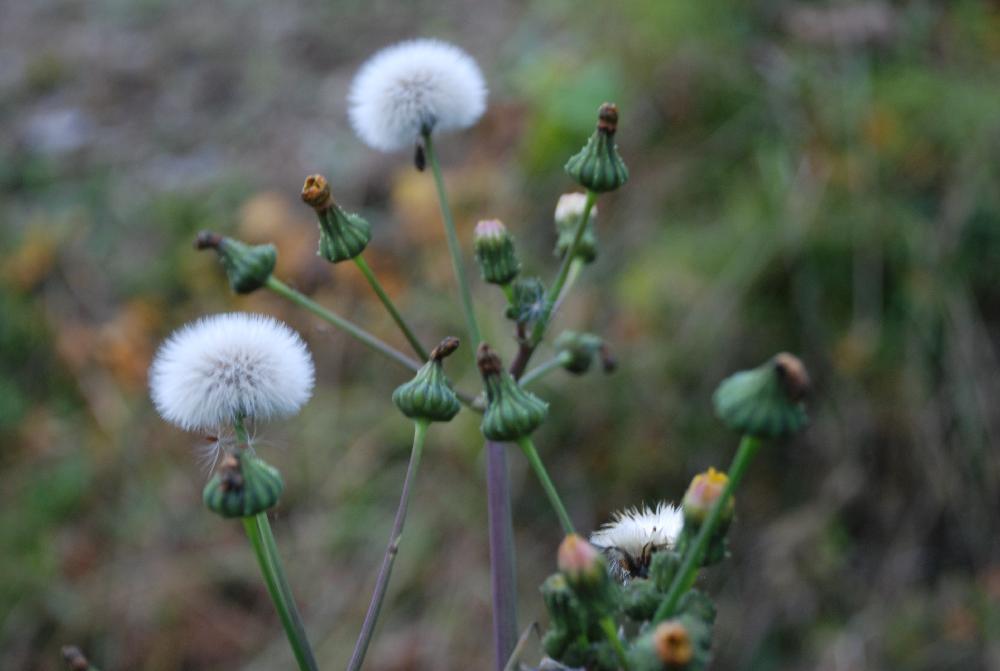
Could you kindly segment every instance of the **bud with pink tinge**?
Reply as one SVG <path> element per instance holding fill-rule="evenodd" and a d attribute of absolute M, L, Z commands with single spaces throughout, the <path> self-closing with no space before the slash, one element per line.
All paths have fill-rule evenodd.
<path fill-rule="evenodd" d="M 713 468 L 709 468 L 706 472 L 696 475 L 693 479 L 684 497 L 682 505 L 686 523 L 691 524 L 695 528 L 700 527 L 708 516 L 712 508 L 721 496 L 728 482 L 728 476 L 723 472 L 717 471 Z M 723 510 L 720 522 L 725 526 L 732 518 L 735 505 L 735 499 L 730 497 Z"/>
<path fill-rule="evenodd" d="M 557 558 L 559 570 L 564 574 L 571 585 L 584 584 L 592 584 L 606 574 L 603 556 L 596 548 L 580 536 L 576 534 L 569 534 L 559 546 Z"/>

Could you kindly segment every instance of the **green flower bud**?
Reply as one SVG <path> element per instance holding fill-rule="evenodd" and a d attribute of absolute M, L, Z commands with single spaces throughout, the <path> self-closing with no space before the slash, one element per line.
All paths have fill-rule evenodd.
<path fill-rule="evenodd" d="M 483 220 L 478 223 L 474 232 L 474 249 L 483 279 L 489 283 L 500 285 L 506 285 L 516 277 L 520 270 L 520 262 L 516 254 L 513 238 L 500 220 Z"/>
<path fill-rule="evenodd" d="M 570 638 L 574 638 L 585 632 L 587 627 L 586 613 L 570 587 L 564 575 L 557 573 L 548 577 L 541 587 L 541 591 L 545 605 L 550 617 L 551 629 L 560 632 L 563 636 L 553 636 L 552 649 L 546 646 L 546 653 L 555 658 L 560 657 L 565 646 Z"/>
<path fill-rule="evenodd" d="M 789 353 L 780 353 L 758 368 L 735 374 L 723 381 L 715 392 L 713 399 L 717 416 L 729 427 L 743 433 L 763 438 L 775 438 L 792 434 L 801 429 L 807 420 L 802 401 L 809 388 L 809 375 L 799 359 Z"/>
<path fill-rule="evenodd" d="M 218 253 L 232 288 L 236 293 L 245 294 L 264 286 L 271 275 L 276 264 L 277 250 L 273 244 L 250 245 L 234 239 L 225 237 L 203 230 L 197 236 L 195 246 L 198 250 L 213 249 Z"/>
<path fill-rule="evenodd" d="M 596 354 L 600 356 L 603 369 L 606 373 L 614 370 L 617 363 L 603 339 L 594 334 L 568 330 L 561 333 L 554 343 L 555 349 L 565 356 L 564 369 L 571 373 L 579 375 L 587 372 Z"/>
<path fill-rule="evenodd" d="M 624 184 L 628 178 L 628 169 L 619 154 L 614 140 L 618 119 L 617 107 L 611 103 L 604 103 L 599 110 L 599 119 L 596 130 L 582 150 L 568 160 L 565 166 L 566 172 L 585 188 L 597 193 L 615 190 Z"/>
<path fill-rule="evenodd" d="M 458 348 L 459 338 L 447 337 L 431 353 L 430 360 L 418 371 L 413 379 L 400 386 L 393 392 L 392 400 L 404 415 L 413 419 L 435 422 L 448 422 L 460 411 L 460 402 L 443 370 L 442 360 Z"/>
<path fill-rule="evenodd" d="M 283 490 L 284 486 L 280 473 L 273 467 L 256 457 L 239 451 L 234 455 L 227 455 L 223 460 L 218 471 L 205 486 L 203 493 L 203 500 L 207 508 L 226 518 L 252 516 L 272 508 L 277 502 Z"/>
<path fill-rule="evenodd" d="M 506 316 L 517 323 L 527 325 L 536 321 L 543 314 L 546 302 L 545 287 L 539 278 L 535 277 L 517 279 L 512 285 L 513 293 L 513 301 L 506 309 Z"/>
<path fill-rule="evenodd" d="M 623 601 L 623 610 L 630 619 L 640 622 L 650 620 L 654 615 L 661 602 L 665 597 L 664 593 L 657 589 L 652 580 L 640 578 L 631 580 L 624 586 Z"/>
<path fill-rule="evenodd" d="M 487 393 L 487 405 L 481 425 L 482 434 L 491 441 L 512 442 L 529 435 L 545 420 L 548 410 L 548 404 L 533 394 L 521 388 L 515 380 L 503 369 L 501 360 L 486 343 L 482 343 L 477 353 L 477 362 L 484 381 Z"/>
<path fill-rule="evenodd" d="M 576 192 L 564 194 L 560 197 L 556 207 L 554 219 L 557 233 L 557 240 L 554 252 L 557 257 L 562 258 L 567 254 L 575 237 L 577 228 L 585 210 L 586 194 Z M 595 229 L 595 222 L 597 214 L 597 206 L 593 205 L 590 212 L 586 226 L 577 247 L 575 256 L 587 263 L 591 263 L 597 258 L 597 241 Z"/>
<path fill-rule="evenodd" d="M 301 199 L 315 210 L 320 226 L 320 238 L 318 254 L 332 263 L 336 263 L 354 258 L 363 252 L 371 238 L 371 228 L 369 223 L 359 215 L 343 211 L 332 198 L 327 180 L 322 175 L 310 175 L 306 180 L 301 193 Z"/>
<path fill-rule="evenodd" d="M 717 471 L 713 468 L 709 468 L 706 472 L 696 475 L 690 484 L 683 499 L 682 506 L 686 525 L 690 525 L 693 531 L 699 529 L 708 516 L 712 508 L 721 496 L 728 482 L 728 476 L 723 472 Z M 720 520 L 720 528 L 724 530 L 732 519 L 735 507 L 735 498 L 731 496 L 722 512 Z"/>

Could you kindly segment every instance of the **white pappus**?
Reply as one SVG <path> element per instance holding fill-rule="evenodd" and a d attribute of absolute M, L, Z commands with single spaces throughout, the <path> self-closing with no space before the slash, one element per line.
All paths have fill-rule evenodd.
<path fill-rule="evenodd" d="M 151 365 L 149 379 L 151 397 L 156 408 L 164 419 L 186 430 L 216 431 L 229 425 L 238 417 L 264 419 L 294 415 L 311 396 L 314 380 L 314 367 L 311 355 L 300 336 L 286 325 L 268 316 L 243 313 L 230 313 L 204 317 L 177 330 L 160 346 Z"/>
<path fill-rule="evenodd" d="M 644 505 L 640 508 L 629 508 L 614 514 L 611 521 L 591 534 L 590 542 L 607 555 L 613 574 L 624 582 L 634 578 L 647 576 L 652 555 L 657 551 L 673 547 L 683 527 L 684 519 L 682 510 L 666 502 L 659 502 L 653 510 Z"/>
<path fill-rule="evenodd" d="M 476 62 L 466 52 L 455 46 L 435 39 L 417 39 L 400 43 L 381 50 L 364 63 L 353 80 L 348 97 L 350 122 L 360 139 L 373 148 L 383 151 L 393 151 L 415 144 L 425 130 L 444 131 L 466 128 L 475 123 L 486 109 L 487 86 Z"/>

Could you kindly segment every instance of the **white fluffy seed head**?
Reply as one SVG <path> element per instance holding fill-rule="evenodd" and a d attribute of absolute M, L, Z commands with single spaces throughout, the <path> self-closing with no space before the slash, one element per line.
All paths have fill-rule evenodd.
<path fill-rule="evenodd" d="M 237 416 L 264 419 L 295 414 L 310 397 L 314 381 L 314 366 L 310 353 L 299 335 L 284 324 L 268 316 L 242 313 L 230 313 L 209 316 L 187 325 L 175 332 L 161 345 L 150 368 L 150 393 L 157 410 L 164 419 L 186 430 L 213 430 L 230 425 Z"/>
<path fill-rule="evenodd" d="M 482 73 L 473 59 L 458 47 L 434 39 L 418 39 L 400 43 L 383 49 L 364 63 L 353 81 L 348 98 L 350 120 L 357 135 L 369 146 L 382 151 L 394 151 L 414 144 L 425 127 L 439 132 L 465 128 L 475 123 L 485 111 L 487 90 Z"/>
<path fill-rule="evenodd" d="M 634 560 L 640 561 L 658 550 L 673 547 L 682 529 L 684 521 L 682 510 L 664 502 L 659 502 L 653 510 L 644 505 L 641 509 L 631 508 L 615 513 L 611 520 L 590 536 L 591 543 L 602 550 L 617 550 L 626 554 Z"/>

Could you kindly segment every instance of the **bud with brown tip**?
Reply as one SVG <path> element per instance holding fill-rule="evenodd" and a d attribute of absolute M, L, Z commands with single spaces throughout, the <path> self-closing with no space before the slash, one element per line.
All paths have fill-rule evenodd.
<path fill-rule="evenodd" d="M 790 435 L 800 430 L 807 421 L 803 400 L 810 386 L 809 376 L 802 362 L 796 356 L 786 353 L 780 353 L 758 368 L 734 374 L 722 382 L 713 397 L 717 415 L 729 427 L 746 434 L 763 438 L 775 438 Z"/>
<path fill-rule="evenodd" d="M 332 263 L 336 263 L 354 258 L 363 252 L 371 238 L 371 228 L 369 223 L 357 214 L 347 213 L 339 207 L 332 197 L 328 181 L 321 175 L 315 174 L 306 178 L 301 194 L 302 201 L 314 209 L 320 225 L 320 239 L 318 253 Z"/>
<path fill-rule="evenodd" d="M 612 103 L 605 103 L 600 107 L 597 128 L 583 149 L 569 160 L 565 167 L 566 172 L 580 184 L 591 191 L 599 193 L 617 189 L 628 180 L 628 169 L 619 154 L 614 139 L 618 121 L 618 107 Z"/>

